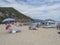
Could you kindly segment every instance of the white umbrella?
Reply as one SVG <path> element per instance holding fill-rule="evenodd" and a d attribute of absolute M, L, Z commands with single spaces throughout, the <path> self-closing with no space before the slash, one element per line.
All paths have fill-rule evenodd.
<path fill-rule="evenodd" d="M 12 22 L 16 20 L 12 18 L 11 18 L 7 18 L 2 21 L 3 22 Z"/>

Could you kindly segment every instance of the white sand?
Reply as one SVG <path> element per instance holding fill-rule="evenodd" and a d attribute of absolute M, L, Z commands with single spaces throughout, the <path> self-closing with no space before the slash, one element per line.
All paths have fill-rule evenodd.
<path fill-rule="evenodd" d="M 29 31 L 28 26 L 24 26 L 19 28 L 18 26 L 19 29 L 22 28 L 21 30 L 22 32 L 17 33 L 13 34 L 9 34 L 8 31 L 7 31 L 4 29 L 5 25 L 0 25 L 0 45 L 60 45 L 60 34 L 56 33 L 59 31 L 55 29 L 50 29 L 38 28 L 38 30 L 30 30 Z"/>

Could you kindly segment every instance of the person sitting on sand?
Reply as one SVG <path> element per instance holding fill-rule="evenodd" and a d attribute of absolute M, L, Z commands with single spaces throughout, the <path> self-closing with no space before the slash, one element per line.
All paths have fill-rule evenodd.
<path fill-rule="evenodd" d="M 13 25 L 12 24 L 8 24 L 7 26 L 6 24 L 6 30 L 9 30 L 9 33 L 13 33 L 20 32 L 20 30 L 15 29 Z"/>
<path fill-rule="evenodd" d="M 31 30 L 32 29 L 30 25 L 29 30 Z"/>
<path fill-rule="evenodd" d="M 36 26 L 38 29 L 40 25 L 38 24 Z"/>
<path fill-rule="evenodd" d="M 31 26 L 30 25 L 29 30 L 36 30 L 36 26 Z"/>
<path fill-rule="evenodd" d="M 35 30 L 37 30 L 35 25 L 34 27 L 33 25 L 32 29 Z"/>

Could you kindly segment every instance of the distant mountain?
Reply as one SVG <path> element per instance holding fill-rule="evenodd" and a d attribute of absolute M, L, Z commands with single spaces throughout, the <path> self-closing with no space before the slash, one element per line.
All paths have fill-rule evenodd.
<path fill-rule="evenodd" d="M 44 20 L 36 19 L 33 20 L 36 22 L 46 22 Z"/>
<path fill-rule="evenodd" d="M 35 21 L 31 18 L 25 15 L 20 12 L 19 12 L 15 9 L 11 7 L 0 7 L 0 23 L 2 23 L 2 20 L 6 18 L 15 18 L 17 21 L 22 22 L 32 22 Z"/>
<path fill-rule="evenodd" d="M 45 21 L 54 21 L 56 20 L 50 19 L 45 19 Z"/>

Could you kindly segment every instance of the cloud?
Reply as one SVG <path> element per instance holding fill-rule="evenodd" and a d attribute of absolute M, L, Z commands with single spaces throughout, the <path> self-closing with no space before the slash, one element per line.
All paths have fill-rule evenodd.
<path fill-rule="evenodd" d="M 60 0 L 32 0 L 34 1 L 30 0 L 26 0 L 26 4 L 27 3 L 31 5 L 39 6 L 44 5 L 51 5 L 56 3 L 60 3 Z M 23 0 L 23 2 L 24 2 L 24 1 Z"/>
<path fill-rule="evenodd" d="M 33 18 L 37 18 L 42 19 L 51 18 L 57 20 L 59 20 L 60 18 L 60 14 L 59 16 L 60 12 L 60 0 L 32 0 L 34 1 L 30 0 L 0 0 L 0 6 L 3 7 L 13 7 L 17 10 L 23 13 L 28 16 L 32 17 Z M 40 4 L 40 2 L 41 2 L 41 3 Z M 37 7 L 37 5 L 38 5 L 38 6 Z"/>

